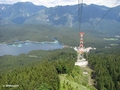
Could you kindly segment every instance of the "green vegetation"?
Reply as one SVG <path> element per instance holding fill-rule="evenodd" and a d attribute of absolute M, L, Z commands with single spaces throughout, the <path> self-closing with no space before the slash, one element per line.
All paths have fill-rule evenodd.
<path fill-rule="evenodd" d="M 91 70 L 88 70 L 88 68 L 81 68 L 77 66 L 74 66 L 74 64 L 77 59 L 77 53 L 72 49 L 60 49 L 62 50 L 47 51 L 43 51 L 39 50 L 33 51 L 26 55 L 24 54 L 22 54 L 18 56 L 4 56 L 0 58 L 0 59 L 2 63 L 1 65 L 3 65 L 0 69 L 3 73 L 0 74 L 0 89 L 5 90 L 27 90 L 31 90 L 35 89 L 40 90 L 70 90 L 68 89 L 75 90 L 95 90 L 93 86 L 90 85 L 90 81 L 89 78 L 91 74 Z M 18 85 L 18 87 L 6 87 L 6 85 Z M 29 57 L 30 55 L 36 57 Z M 82 73 L 84 72 L 87 72 L 87 74 Z M 45 55 L 47 56 L 44 56 Z M 2 62 L 3 61 L 5 62 Z"/>
<path fill-rule="evenodd" d="M 96 89 L 92 86 L 92 82 L 90 78 L 91 74 L 91 70 L 89 69 L 87 68 L 89 67 L 84 68 L 78 67 L 80 66 L 75 66 L 72 71 L 71 73 L 67 74 L 61 74 L 59 75 L 60 79 L 60 90 L 94 90 Z"/>
<path fill-rule="evenodd" d="M 105 40 L 118 40 L 118 38 L 102 38 Z"/>
<path fill-rule="evenodd" d="M 0 32 L 0 43 L 1 43 L 5 42 L 10 43 L 17 40 L 24 41 L 28 40 L 32 41 L 36 41 L 40 42 L 45 41 L 53 41 L 53 38 L 57 39 L 61 42 L 59 43 L 63 43 L 69 45 L 75 45 L 78 41 L 79 39 L 76 38 L 79 37 L 79 34 L 76 34 L 79 32 L 76 32 L 77 30 L 70 28 L 61 27 L 57 27 L 49 25 L 27 25 L 15 26 L 13 25 L 12 27 L 8 25 L 3 25 L 2 27 L 1 25 Z M 71 37 L 72 36 L 74 37 Z"/>
<path fill-rule="evenodd" d="M 2 74 L 0 80 L 1 81 L 0 84 L 1 85 L 0 88 L 2 90 L 10 89 L 10 90 L 15 88 L 13 87 L 3 87 L 3 85 L 19 85 L 19 87 L 17 87 L 17 90 L 31 90 L 39 88 L 41 88 L 44 84 L 50 87 L 47 88 L 50 90 L 50 89 L 53 90 L 58 90 L 59 88 L 59 79 L 56 71 L 53 65 L 52 64 L 52 63 L 45 61 L 42 62 L 41 60 L 41 63 L 37 64 L 39 65 L 34 65 L 30 67 L 25 68 L 22 70 L 16 70 L 13 72 L 8 73 L 6 74 Z M 49 69 L 47 68 L 48 66 L 49 68 Z"/>
<path fill-rule="evenodd" d="M 103 52 L 105 53 L 100 53 L 100 52 L 100 51 L 95 51 L 98 52 L 99 52 L 99 53 L 94 53 L 89 55 L 89 60 L 88 58 L 90 66 L 94 71 L 92 74 L 92 77 L 96 80 L 95 83 L 95 87 L 99 90 L 120 90 L 120 47 L 119 49 L 120 45 L 116 47 L 114 47 L 104 50 L 101 51 Z"/>
<path fill-rule="evenodd" d="M 67 49 L 63 50 L 57 50 L 52 53 L 53 54 L 45 58 L 40 61 L 35 62 L 29 66 L 19 69 L 12 70 L 12 71 L 0 74 L 0 89 L 3 90 L 9 89 L 10 90 L 16 90 L 14 89 L 21 90 L 31 90 L 36 89 L 40 90 L 44 89 L 49 90 L 59 90 L 59 79 L 58 74 L 67 74 L 71 72 L 74 66 L 75 61 L 77 56 L 75 51 Z M 6 85 L 17 85 L 20 87 L 6 87 Z M 11 64 L 14 62 L 14 58 L 10 58 L 11 60 L 11 62 L 5 62 Z M 3 68 L 2 68 L 2 69 L 6 70 Z M 14 65 L 13 67 L 15 68 Z M 70 51 L 72 52 L 69 52 Z M 33 59 L 34 61 L 34 58 Z"/>
<path fill-rule="evenodd" d="M 105 33 L 92 30 L 84 30 L 85 34 L 84 39 L 85 40 L 84 44 L 85 44 L 87 48 L 88 46 L 95 47 L 98 49 L 90 52 L 92 53 L 88 54 L 89 66 L 93 69 L 93 73 L 90 69 L 86 68 L 81 68 L 77 66 L 74 66 L 74 64 L 77 59 L 77 53 L 72 49 L 68 49 L 52 50 L 48 51 L 38 50 L 32 51 L 27 54 L 21 54 L 17 56 L 5 55 L 0 57 L 0 90 L 54 90 L 95 90 L 93 86 L 92 87 L 93 83 L 94 80 L 94 86 L 99 90 L 120 90 L 120 50 L 119 39 L 117 40 L 106 40 L 108 41 L 103 40 L 104 37 L 109 39 L 109 35 Z M 53 38 L 58 39 L 59 42 L 65 44 L 65 45 L 78 46 L 79 42 L 79 36 L 78 31 L 77 29 L 62 27 L 55 27 L 57 26 L 52 27 L 49 25 L 27 25 L 15 26 L 3 25 L 0 29 L 0 43 L 6 42 L 7 43 L 13 43 L 11 42 L 18 40 L 23 41 L 27 40 L 34 41 L 42 42 L 40 41 L 53 41 Z M 4 85 L 17 85 L 19 86 L 14 88 L 12 87 L 7 87 Z M 112 43 L 118 46 L 110 46 L 111 42 Z M 93 81 L 90 78 L 91 72 Z M 105 48 L 105 47 L 109 47 L 110 48 Z"/>
<path fill-rule="evenodd" d="M 32 51 L 27 54 L 21 54 L 17 56 L 7 55 L 5 55 L 0 57 L 0 72 L 2 73 L 6 72 L 10 72 L 14 70 L 15 69 L 27 67 L 30 65 L 32 66 L 33 65 L 37 63 L 38 61 L 38 63 L 42 60 L 46 58 L 49 59 L 52 55 L 52 58 L 54 54 L 60 52 L 61 51 L 62 52 L 63 51 L 67 53 L 68 52 L 73 52 L 73 50 L 69 49 L 61 49 L 59 50 L 49 50 L 51 51 L 38 50 Z M 55 56 L 57 56 L 56 54 Z"/>
<path fill-rule="evenodd" d="M 53 41 L 53 38 L 58 39 L 59 42 L 65 44 L 65 45 L 78 46 L 79 42 L 79 30 L 75 28 L 70 28 L 57 26 L 45 25 L 36 25 L 30 24 L 32 25 L 19 25 L 21 26 L 14 25 L 10 26 L 12 25 L 2 25 L 0 29 L 0 43 L 6 42 L 7 43 L 11 43 L 17 40 L 24 41 L 28 40 L 33 41 L 41 42 L 44 41 Z M 84 42 L 86 46 L 101 47 L 103 47 L 105 44 L 102 43 L 106 43 L 106 45 L 109 45 L 109 41 L 108 43 L 102 39 L 107 36 L 106 33 L 99 32 L 94 30 L 82 30 L 85 32 L 84 39 L 85 42 Z"/>

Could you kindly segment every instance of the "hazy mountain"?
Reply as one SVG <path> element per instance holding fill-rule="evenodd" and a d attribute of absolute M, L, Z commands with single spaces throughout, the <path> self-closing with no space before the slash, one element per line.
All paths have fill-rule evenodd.
<path fill-rule="evenodd" d="M 17 2 L 19 3 L 16 3 L 12 5 L 1 4 L 0 7 L 0 18 L 2 19 L 2 23 L 0 24 L 8 24 L 12 23 L 19 24 L 24 24 L 24 22 L 28 19 L 30 18 L 28 17 L 34 16 L 37 12 L 46 8 L 47 7 L 41 6 L 37 6 L 33 4 L 30 2 L 23 2 L 25 3 L 21 2 Z"/>
<path fill-rule="evenodd" d="M 48 8 L 44 6 L 37 6 L 33 4 L 30 2 L 19 2 L 12 5 L 2 4 L 0 4 L 0 24 L 38 24 L 42 23 L 49 24 L 58 25 L 62 25 L 71 27 L 75 27 L 78 26 L 78 5 L 64 6 L 59 6 Z M 103 29 L 101 28 L 108 29 L 114 29 L 120 27 L 120 6 L 115 7 L 111 9 L 107 7 L 103 6 L 93 5 L 95 4 L 88 5 L 84 4 L 83 6 L 82 21 L 82 27 L 85 28 L 94 28 L 92 27 Z M 99 21 L 105 14 L 105 17 L 99 22 Z M 105 13 L 109 11 L 109 13 Z M 98 25 L 95 24 L 97 24 L 98 22 Z M 111 26 L 113 27 L 108 27 Z"/>

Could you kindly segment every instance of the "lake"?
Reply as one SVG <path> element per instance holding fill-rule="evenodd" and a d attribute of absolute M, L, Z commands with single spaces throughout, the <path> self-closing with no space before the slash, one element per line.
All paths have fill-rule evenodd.
<path fill-rule="evenodd" d="M 22 42 L 24 41 L 20 42 L 21 41 L 17 42 L 16 42 L 12 44 L 1 44 L 0 47 L 0 56 L 7 55 L 18 55 L 23 53 L 27 54 L 29 52 L 33 50 L 47 50 L 62 49 L 63 47 L 62 43 L 61 45 L 56 39 L 54 42 L 34 42 L 28 41 Z"/>

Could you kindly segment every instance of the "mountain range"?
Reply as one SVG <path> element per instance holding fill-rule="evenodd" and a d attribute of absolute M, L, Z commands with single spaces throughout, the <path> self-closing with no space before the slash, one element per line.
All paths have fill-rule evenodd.
<path fill-rule="evenodd" d="M 48 7 L 50 8 L 43 6 L 37 6 L 30 2 L 17 2 L 19 3 L 11 4 L 0 4 L 0 25 L 11 24 L 48 24 L 60 26 L 74 27 L 78 26 L 78 22 L 79 22 L 78 18 L 78 14 L 80 17 L 80 15 L 78 12 L 78 5 L 72 5 L 62 6 Z M 120 6 L 114 7 L 115 8 L 111 8 L 104 6 L 100 6 L 93 4 L 89 5 L 83 4 L 82 15 L 81 13 L 82 17 L 81 26 L 84 28 L 90 28 L 92 29 L 93 27 L 98 29 L 116 29 L 120 28 Z"/>

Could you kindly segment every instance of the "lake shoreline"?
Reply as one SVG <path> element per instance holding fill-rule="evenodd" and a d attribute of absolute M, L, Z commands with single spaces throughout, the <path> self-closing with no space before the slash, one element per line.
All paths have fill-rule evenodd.
<path fill-rule="evenodd" d="M 37 50 L 47 50 L 62 49 L 63 47 L 63 43 L 62 45 L 59 41 L 58 43 L 58 40 L 54 40 L 54 42 L 45 41 L 43 42 L 39 42 L 27 40 L 25 41 L 16 41 L 12 43 L 6 44 L 0 44 L 0 56 L 7 55 L 18 55 L 22 53 L 25 53 L 26 54 L 30 52 L 30 51 Z"/>
<path fill-rule="evenodd" d="M 54 41 L 43 41 L 41 42 L 28 40 L 22 41 L 17 40 L 19 41 L 14 41 L 10 43 L 5 42 L 1 43 L 0 44 L 1 45 L 10 45 L 17 44 L 22 43 L 20 44 L 27 43 L 37 43 L 41 44 L 50 43 L 58 43 L 62 45 L 63 45 L 63 44 L 59 42 L 59 41 L 55 39 Z"/>

